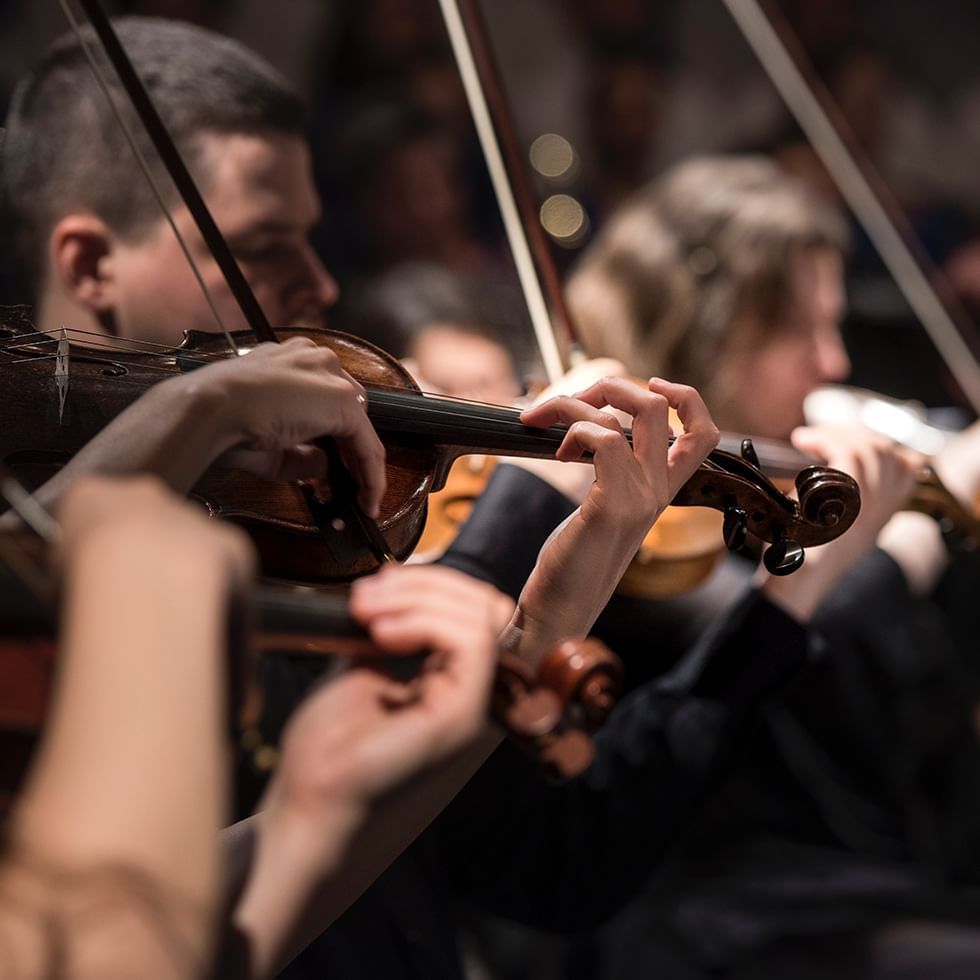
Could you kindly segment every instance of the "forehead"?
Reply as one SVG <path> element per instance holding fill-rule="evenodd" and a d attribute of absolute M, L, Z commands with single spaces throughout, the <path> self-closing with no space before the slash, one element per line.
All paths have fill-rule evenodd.
<path fill-rule="evenodd" d="M 207 133 L 199 137 L 199 157 L 206 201 L 220 227 L 229 236 L 266 225 L 305 232 L 320 219 L 320 204 L 313 182 L 310 152 L 304 139 L 294 135 L 268 132 L 263 134 Z"/>

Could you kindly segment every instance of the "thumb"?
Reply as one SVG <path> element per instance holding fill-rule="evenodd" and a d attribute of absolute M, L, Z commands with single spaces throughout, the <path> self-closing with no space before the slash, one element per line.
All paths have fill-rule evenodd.
<path fill-rule="evenodd" d="M 800 426 L 793 430 L 790 436 L 790 440 L 794 448 L 805 454 L 813 456 L 825 461 L 833 454 L 829 436 L 825 430 L 815 427 Z"/>

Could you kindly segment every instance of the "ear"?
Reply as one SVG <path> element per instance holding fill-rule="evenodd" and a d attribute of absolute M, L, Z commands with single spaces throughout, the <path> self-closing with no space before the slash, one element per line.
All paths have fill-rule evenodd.
<path fill-rule="evenodd" d="M 49 239 L 49 257 L 52 281 L 77 303 L 98 316 L 110 312 L 115 301 L 115 285 L 112 255 L 114 236 L 104 221 L 92 214 L 79 213 L 66 215 L 56 223 Z"/>

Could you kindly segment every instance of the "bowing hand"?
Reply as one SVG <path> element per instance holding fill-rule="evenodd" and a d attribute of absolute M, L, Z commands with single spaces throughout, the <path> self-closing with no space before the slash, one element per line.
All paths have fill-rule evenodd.
<path fill-rule="evenodd" d="M 327 476 L 325 455 L 310 442 L 323 435 L 333 439 L 359 487 L 359 502 L 368 514 L 376 517 L 385 488 L 385 450 L 367 416 L 365 389 L 343 369 L 335 352 L 304 337 L 293 337 L 280 344 L 260 344 L 244 356 L 211 364 L 180 379 L 184 385 L 196 391 L 205 390 L 214 401 L 214 418 L 229 451 L 222 461 L 272 479 L 300 479 L 321 480 Z"/>

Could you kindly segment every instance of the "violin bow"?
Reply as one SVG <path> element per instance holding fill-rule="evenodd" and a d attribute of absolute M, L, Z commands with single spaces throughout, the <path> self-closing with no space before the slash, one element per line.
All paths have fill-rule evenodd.
<path fill-rule="evenodd" d="M 493 187 L 548 380 L 554 383 L 564 372 L 579 345 L 573 319 L 565 301 L 559 274 L 537 212 L 534 195 L 519 145 L 510 107 L 477 0 L 438 0 Z M 562 355 L 554 324 L 562 335 L 568 356 Z"/>
<path fill-rule="evenodd" d="M 210 213 L 174 142 L 132 64 L 99 0 L 78 0 L 159 156 L 224 277 L 245 319 L 258 341 L 278 343 L 278 338 Z M 314 442 L 326 455 L 332 500 L 324 502 L 307 486 L 302 487 L 307 504 L 327 545 L 334 553 L 352 558 L 366 546 L 379 564 L 395 561 L 376 522 L 363 511 L 356 499 L 357 487 L 333 440 L 322 437 Z M 58 0 L 114 112 L 122 120 L 101 68 L 93 55 L 67 0 Z M 219 326 L 236 353 L 237 348 L 221 319 L 192 257 L 178 234 L 178 239 Z M 123 130 L 148 179 L 172 229 L 176 228 L 162 195 L 152 179 L 132 134 L 123 122 Z"/>
<path fill-rule="evenodd" d="M 61 529 L 58 523 L 23 484 L 4 464 L 0 463 L 0 501 L 5 501 L 34 538 L 49 546 L 56 546 L 61 538 Z M 27 548 L 21 547 L 6 534 L 0 533 L 0 558 L 35 598 L 46 604 L 51 601 L 54 591 L 51 578 L 39 562 L 29 553 Z"/>
<path fill-rule="evenodd" d="M 846 120 L 808 62 L 802 47 L 784 16 L 770 2 L 764 5 L 757 0 L 722 0 L 772 82 L 875 247 L 903 295 L 929 335 L 946 366 L 976 413 L 980 415 L 980 367 L 957 319 L 966 322 L 955 296 L 926 254 L 879 174 L 852 134 Z"/>

